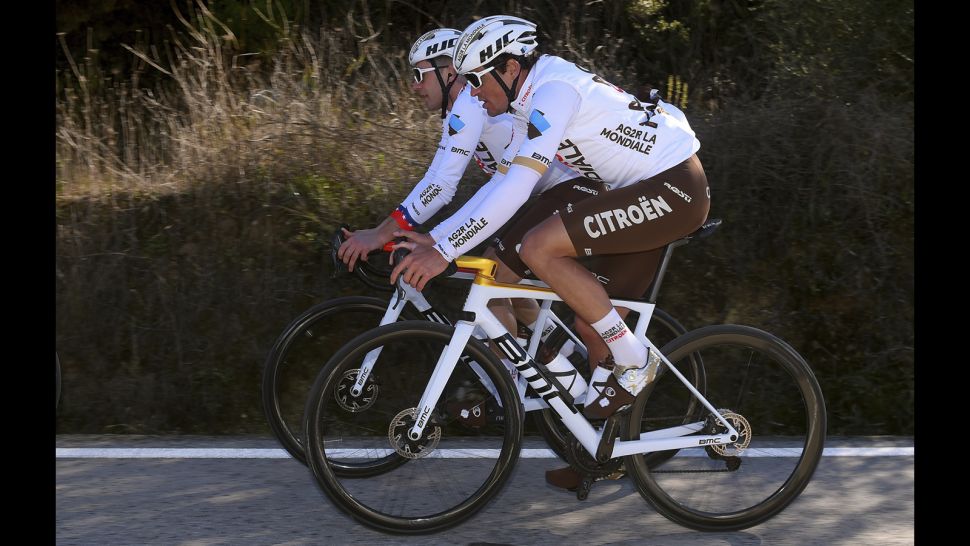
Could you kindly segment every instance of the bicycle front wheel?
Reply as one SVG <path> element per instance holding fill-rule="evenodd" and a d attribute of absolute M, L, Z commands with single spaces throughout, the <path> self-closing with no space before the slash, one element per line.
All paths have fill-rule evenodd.
<path fill-rule="evenodd" d="M 440 531 L 463 521 L 485 505 L 497 493 L 511 473 L 522 442 L 522 406 L 505 368 L 481 342 L 471 338 L 447 381 L 443 392 L 430 415 L 416 416 L 420 400 L 435 371 L 439 357 L 451 341 L 454 327 L 420 321 L 406 321 L 376 328 L 352 340 L 331 359 L 316 380 L 306 404 L 304 427 L 309 465 L 319 486 L 336 505 L 367 526 L 387 532 L 414 534 Z M 381 375 L 376 390 L 356 403 L 345 393 L 357 378 L 367 354 L 377 349 L 381 350 L 371 373 Z M 420 439 L 411 441 L 407 433 L 419 418 L 428 422 Z M 334 467 L 350 468 L 354 466 L 382 470 L 349 476 L 335 472 Z"/>
<path fill-rule="evenodd" d="M 306 464 L 306 457 L 301 436 L 302 418 L 306 400 L 314 379 L 332 355 L 348 341 L 361 333 L 378 326 L 388 306 L 388 301 L 376 297 L 350 296 L 326 301 L 307 310 L 292 322 L 279 337 L 268 355 L 264 365 L 261 381 L 261 400 L 265 417 L 274 435 L 287 452 L 301 463 Z M 407 305 L 401 318 L 416 318 L 414 311 Z"/>
<path fill-rule="evenodd" d="M 740 434 L 735 443 L 679 450 L 661 469 L 651 469 L 644 454 L 627 457 L 626 464 L 641 495 L 665 517 L 689 528 L 704 531 L 733 531 L 760 524 L 788 506 L 807 485 L 821 457 L 826 429 L 826 416 L 821 390 L 809 366 L 788 344 L 769 333 L 751 327 L 735 325 L 716 325 L 694 330 L 665 346 L 662 351 L 674 365 L 691 358 L 702 360 L 706 379 L 706 398 Z M 654 385 L 648 385 L 636 399 L 623 437 L 627 440 L 638 439 L 642 433 L 681 424 L 677 422 L 665 423 L 641 419 L 654 397 Z M 697 422 L 705 424 L 698 434 L 717 434 L 727 429 L 702 405 Z M 682 383 L 667 382 L 662 388 L 686 391 Z"/>

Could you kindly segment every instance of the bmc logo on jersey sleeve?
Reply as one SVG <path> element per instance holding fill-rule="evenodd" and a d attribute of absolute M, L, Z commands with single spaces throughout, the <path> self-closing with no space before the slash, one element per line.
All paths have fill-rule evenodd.
<path fill-rule="evenodd" d="M 465 123 L 460 120 L 459 116 L 452 114 L 449 120 L 449 125 L 448 132 L 449 136 L 453 136 L 459 132 L 465 127 Z"/>
<path fill-rule="evenodd" d="M 544 113 L 536 109 L 530 115 L 527 135 L 530 140 L 539 136 L 551 127 L 548 121 L 544 117 Z"/>

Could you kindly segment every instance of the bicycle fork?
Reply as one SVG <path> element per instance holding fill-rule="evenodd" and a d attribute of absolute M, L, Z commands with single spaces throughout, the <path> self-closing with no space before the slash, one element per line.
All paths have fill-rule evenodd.
<path fill-rule="evenodd" d="M 406 283 L 401 282 L 399 290 L 394 291 L 388 307 L 380 322 L 380 326 L 396 322 L 400 316 L 406 304 L 410 302 L 428 321 L 447 325 L 451 325 L 450 321 L 434 309 L 423 294 Z M 351 388 L 350 394 L 355 397 L 361 396 L 365 385 L 372 372 L 374 366 L 382 351 L 383 345 L 368 352 L 363 361 L 355 381 Z M 470 362 L 466 355 L 461 356 L 462 361 L 469 364 L 491 394 L 501 405 L 501 401 L 494 387 L 482 368 L 476 362 Z"/>
<path fill-rule="evenodd" d="M 410 291 L 403 293 L 395 290 L 391 298 L 390 303 L 378 326 L 383 326 L 397 321 L 408 301 L 423 302 L 425 309 L 431 308 L 426 299 L 418 292 L 407 286 Z M 355 397 L 359 397 L 362 393 L 365 384 L 383 348 L 383 345 L 367 353 L 362 363 L 356 380 L 351 389 L 350 394 Z M 419 307 L 419 311 L 424 311 Z"/>

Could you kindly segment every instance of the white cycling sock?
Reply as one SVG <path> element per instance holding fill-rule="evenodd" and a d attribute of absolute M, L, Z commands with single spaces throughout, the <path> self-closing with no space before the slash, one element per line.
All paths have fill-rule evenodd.
<path fill-rule="evenodd" d="M 590 325 L 602 336 L 612 354 L 616 363 L 624 368 L 631 367 L 641 367 L 647 360 L 647 348 L 632 334 L 614 307 L 605 317 Z"/>
<path fill-rule="evenodd" d="M 587 384 L 583 378 L 568 359 L 561 354 L 556 354 L 553 360 L 546 364 L 547 369 L 554 374 L 563 386 L 569 391 L 570 395 L 575 398 L 587 391 Z"/>
<path fill-rule="evenodd" d="M 601 366 L 597 366 L 592 373 L 584 403 L 588 405 L 598 398 L 604 388 L 609 377 L 613 374 L 612 370 L 605 368 Z"/>

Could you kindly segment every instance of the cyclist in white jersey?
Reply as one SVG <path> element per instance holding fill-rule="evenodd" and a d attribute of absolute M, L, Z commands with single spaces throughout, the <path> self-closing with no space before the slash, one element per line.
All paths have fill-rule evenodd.
<path fill-rule="evenodd" d="M 422 99 L 429 110 L 441 107 L 442 130 L 436 153 L 424 176 L 395 210 L 376 227 L 352 232 L 345 230 L 346 239 L 338 251 L 338 255 L 351 271 L 359 259 L 366 259 L 367 253 L 381 248 L 394 237 L 393 232 L 398 229 L 410 230 L 423 223 L 451 201 L 456 192 L 458 183 L 472 157 L 486 174 L 492 175 L 511 138 L 511 115 L 492 117 L 486 115 L 479 101 L 471 96 L 463 78 L 457 75 L 452 63 L 454 46 L 460 34 L 457 29 L 441 28 L 426 33 L 417 39 L 410 49 L 409 58 L 414 74 L 412 88 Z"/>
<path fill-rule="evenodd" d="M 441 107 L 442 130 L 436 153 L 424 176 L 395 210 L 376 227 L 351 232 L 344 229 L 345 241 L 338 250 L 338 257 L 352 270 L 358 259 L 365 259 L 368 252 L 379 249 L 393 238 L 396 230 L 411 230 L 424 223 L 453 199 L 459 182 L 472 158 L 487 175 L 507 169 L 498 162 L 512 138 L 512 115 L 488 116 L 479 100 L 471 96 L 471 89 L 457 73 L 452 63 L 452 56 L 460 31 L 448 28 L 440 28 L 426 33 L 417 39 L 410 49 L 409 60 L 414 72 L 412 88 L 422 99 L 429 110 Z M 505 324 L 515 331 L 516 319 L 525 324 L 534 322 L 538 308 L 534 300 L 515 300 L 511 302 L 515 309 L 515 317 L 501 309 L 495 309 Z M 538 194 L 572 176 L 570 169 L 556 161 L 531 191 Z M 485 254 L 495 258 L 493 250 Z"/>
<path fill-rule="evenodd" d="M 590 349 L 591 365 L 595 353 L 605 357 L 595 370 L 587 393 L 585 414 L 591 418 L 604 418 L 632 402 L 636 394 L 655 376 L 657 369 L 647 366 L 648 351 L 631 333 L 600 282 L 575 260 L 579 255 L 612 259 L 612 271 L 636 269 L 658 255 L 666 244 L 694 232 L 707 217 L 711 201 L 706 177 L 695 152 L 701 147 L 682 112 L 653 93 L 645 102 L 566 60 L 548 54 L 535 59 L 536 35 L 534 24 L 513 16 L 492 16 L 472 24 L 463 33 L 455 49 L 455 66 L 474 88 L 473 95 L 482 100 L 490 117 L 512 112 L 515 126 L 513 139 L 501 161 L 509 170 L 494 176 L 462 209 L 431 231 L 434 249 L 422 246 L 428 239 L 411 237 L 412 254 L 392 271 L 392 279 L 403 272 L 406 281 L 420 287 L 465 250 L 472 248 L 504 224 L 529 197 L 532 187 L 557 158 L 582 177 L 602 182 L 606 190 L 578 203 L 571 203 L 527 232 L 517 254 L 533 273 L 549 284 L 604 343 Z"/>

